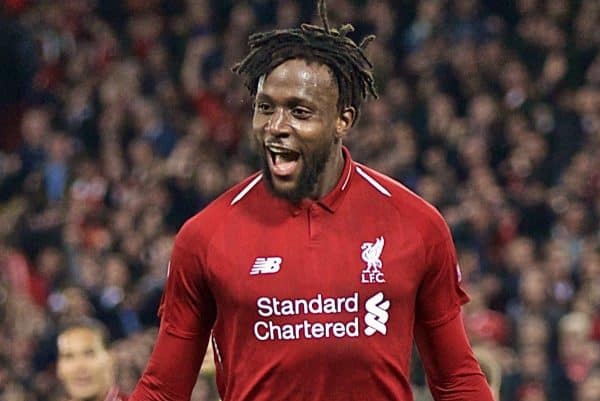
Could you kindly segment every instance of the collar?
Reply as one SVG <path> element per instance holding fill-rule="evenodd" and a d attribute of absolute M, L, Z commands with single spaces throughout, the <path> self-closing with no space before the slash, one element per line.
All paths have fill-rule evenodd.
<path fill-rule="evenodd" d="M 299 204 L 288 203 L 290 210 L 293 215 L 297 215 L 316 204 L 320 206 L 331 213 L 335 212 L 341 203 L 344 197 L 348 191 L 353 173 L 353 168 L 354 162 L 351 157 L 349 150 L 344 146 L 342 146 L 344 165 L 339 179 L 334 188 L 329 193 L 319 200 L 303 199 Z"/>

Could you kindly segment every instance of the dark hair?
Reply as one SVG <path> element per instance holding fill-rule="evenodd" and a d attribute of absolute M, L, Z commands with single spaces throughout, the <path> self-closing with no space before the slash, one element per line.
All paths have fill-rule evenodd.
<path fill-rule="evenodd" d="M 109 332 L 105 325 L 100 321 L 96 319 L 87 317 L 80 317 L 82 318 L 71 319 L 66 321 L 60 325 L 58 329 L 57 338 L 64 333 L 72 330 L 81 328 L 89 330 L 99 335 L 103 346 L 107 349 L 110 341 L 110 337 Z"/>
<path fill-rule="evenodd" d="M 373 66 L 364 53 L 366 46 L 376 37 L 372 35 L 366 36 L 358 45 L 346 35 L 355 30 L 351 24 L 346 24 L 338 28 L 330 28 L 327 17 L 325 0 L 318 0 L 318 12 L 324 27 L 307 24 L 301 24 L 300 28 L 267 31 L 250 35 L 248 42 L 250 50 L 246 57 L 234 66 L 232 70 L 243 77 L 246 86 L 252 95 L 256 94 L 258 80 L 264 75 L 269 73 L 280 64 L 288 60 L 297 58 L 312 62 L 318 62 L 329 67 L 336 79 L 339 93 L 337 106 L 339 110 L 349 106 L 353 106 L 358 114 L 362 102 L 369 94 L 377 99 L 377 92 L 372 72 Z"/>

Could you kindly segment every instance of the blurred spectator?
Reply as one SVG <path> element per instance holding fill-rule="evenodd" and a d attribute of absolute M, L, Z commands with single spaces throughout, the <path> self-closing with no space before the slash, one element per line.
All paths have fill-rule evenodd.
<path fill-rule="evenodd" d="M 125 401 L 127 396 L 121 393 L 116 385 L 116 368 L 107 348 L 108 342 L 108 334 L 103 326 L 98 322 L 91 320 L 82 320 L 70 323 L 59 331 L 57 339 L 58 356 L 57 363 L 57 374 L 65 389 L 69 399 L 74 401 L 93 400 L 104 400 Z"/>
<path fill-rule="evenodd" d="M 600 396 L 600 371 L 597 367 L 594 371 L 590 372 L 590 375 L 578 386 L 577 393 L 576 401 L 592 401 L 598 399 Z"/>
<path fill-rule="evenodd" d="M 0 5 L 0 127 L 2 127 L 2 135 L 0 135 L 0 150 L 14 151 L 20 142 L 19 128 L 19 121 L 26 107 L 30 103 L 35 83 L 34 79 L 39 67 L 39 61 L 32 31 L 17 18 L 26 6 L 25 2 L 16 2 L 2 1 Z"/>
<path fill-rule="evenodd" d="M 500 393 L 501 379 L 502 375 L 501 366 L 494 358 L 493 354 L 489 352 L 486 348 L 480 347 L 475 347 L 474 350 L 475 355 L 479 361 L 483 372 L 492 390 L 495 401 L 500 401 L 499 391 Z"/>

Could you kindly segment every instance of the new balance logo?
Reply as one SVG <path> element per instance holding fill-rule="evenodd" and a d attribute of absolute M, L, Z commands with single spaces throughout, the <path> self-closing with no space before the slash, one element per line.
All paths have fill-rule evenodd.
<path fill-rule="evenodd" d="M 277 273 L 280 269 L 282 261 L 282 257 L 257 257 L 251 269 L 250 275 L 267 274 Z"/>
<path fill-rule="evenodd" d="M 367 336 L 371 336 L 377 332 L 385 336 L 387 332 L 386 324 L 389 318 L 388 310 L 390 306 L 390 301 L 384 299 L 384 294 L 380 291 L 366 301 L 365 308 L 367 312 L 364 319 L 366 326 L 367 326 L 364 331 Z"/>

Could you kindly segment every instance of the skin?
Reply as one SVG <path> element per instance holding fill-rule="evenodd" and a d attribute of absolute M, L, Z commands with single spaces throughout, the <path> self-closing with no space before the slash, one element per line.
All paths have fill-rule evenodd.
<path fill-rule="evenodd" d="M 87 328 L 74 328 L 60 334 L 57 342 L 58 350 L 57 374 L 72 400 L 83 401 L 103 401 L 110 389 L 114 384 L 114 372 L 112 359 L 108 351 L 103 344 L 100 334 Z"/>
<path fill-rule="evenodd" d="M 266 180 L 274 194 L 296 202 L 306 198 L 316 200 L 328 194 L 335 186 L 341 175 L 344 163 L 342 149 L 342 139 L 354 123 L 356 111 L 353 107 L 337 108 L 338 88 L 334 77 L 328 66 L 315 62 L 308 63 L 301 59 L 292 59 L 282 63 L 265 76 L 260 79 L 258 84 L 253 119 L 253 134 L 258 146 L 258 150 L 264 162 L 263 170 Z M 291 150 L 299 154 L 296 167 L 292 173 L 284 175 L 274 173 L 272 156 L 266 147 L 270 144 Z"/>

